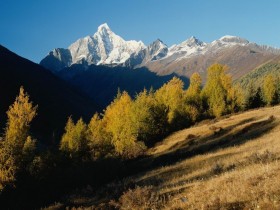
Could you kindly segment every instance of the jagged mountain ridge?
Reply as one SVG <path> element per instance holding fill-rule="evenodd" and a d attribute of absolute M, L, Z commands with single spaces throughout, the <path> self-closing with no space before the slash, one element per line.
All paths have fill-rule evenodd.
<path fill-rule="evenodd" d="M 133 68 L 146 67 L 150 70 L 160 75 L 165 75 L 173 73 L 189 77 L 194 72 L 200 72 L 205 80 L 206 70 L 211 63 L 219 62 L 229 66 L 234 78 L 238 78 L 256 67 L 280 54 L 280 49 L 275 48 L 250 42 L 248 40 L 235 36 L 224 36 L 219 39 L 209 43 L 201 41 L 194 36 L 179 44 L 176 44 L 169 47 L 159 39 L 146 47 L 142 41 L 126 41 L 112 31 L 106 23 L 99 26 L 97 31 L 94 35 L 79 39 L 68 47 L 68 49 L 57 48 L 52 51 L 42 60 L 40 64 L 54 72 L 57 72 L 74 64 L 83 64 L 86 66 L 93 64 L 98 65 L 123 66 Z"/>
<path fill-rule="evenodd" d="M 229 66 L 229 72 L 233 77 L 233 79 L 237 79 L 241 77 L 264 63 L 279 57 L 280 53 L 279 49 L 267 46 L 249 42 L 250 41 L 237 37 L 229 36 L 225 36 L 208 44 L 200 45 L 196 45 L 199 46 L 188 50 L 183 50 L 180 55 L 178 51 L 157 61 L 147 63 L 145 66 L 152 71 L 162 75 L 173 73 L 190 77 L 195 72 L 200 72 L 204 82 L 206 79 L 206 71 L 208 67 L 214 63 L 220 63 Z M 189 45 L 184 48 L 187 49 Z"/>
<path fill-rule="evenodd" d="M 73 64 L 84 64 L 89 65 L 93 64 L 100 65 L 118 65 L 122 64 L 129 58 L 131 54 L 140 51 L 146 47 L 143 42 L 139 41 L 126 41 L 112 31 L 106 23 L 99 26 L 97 32 L 92 36 L 87 36 L 83 38 L 79 39 L 68 47 L 68 49 L 57 48 L 50 52 L 48 56 L 42 60 L 40 64 L 49 69 L 53 71 L 58 71 Z"/>

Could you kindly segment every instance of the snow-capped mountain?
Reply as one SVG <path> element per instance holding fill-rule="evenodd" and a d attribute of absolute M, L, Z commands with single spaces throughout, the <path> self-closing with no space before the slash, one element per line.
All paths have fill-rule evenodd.
<path fill-rule="evenodd" d="M 72 63 L 79 63 L 83 60 L 87 61 L 88 64 L 121 64 L 125 62 L 129 58 L 131 54 L 142 50 L 146 46 L 140 41 L 126 41 L 116 34 L 110 29 L 106 23 L 99 26 L 97 32 L 92 36 L 88 36 L 84 38 L 78 40 L 74 43 L 70 45 L 68 49 L 70 50 L 72 57 Z"/>
<path fill-rule="evenodd" d="M 178 61 L 178 60 L 192 57 L 200 55 L 211 54 L 227 49 L 237 46 L 247 46 L 264 49 L 265 48 L 269 51 L 280 52 L 280 50 L 268 46 L 264 47 L 263 46 L 252 43 L 245 39 L 235 36 L 226 35 L 217 40 L 214 40 L 214 41 L 210 43 L 206 43 L 200 40 L 193 36 L 185 41 L 181 43 L 176 45 L 176 44 L 169 47 L 165 57 L 161 58 L 162 59 L 166 59 L 170 57 L 173 59 Z"/>
<path fill-rule="evenodd" d="M 136 53 L 145 48 L 146 48 L 142 41 L 126 41 L 112 31 L 106 23 L 104 23 L 98 27 L 97 32 L 92 36 L 87 36 L 78 40 L 69 46 L 68 49 L 63 49 L 59 48 L 52 51 L 41 61 L 41 65 L 54 71 L 58 71 L 63 68 L 69 66 L 73 64 L 77 64 L 81 63 L 89 65 L 92 64 L 101 65 L 118 65 L 123 64 L 129 57 L 130 59 L 131 54 Z"/>
<path fill-rule="evenodd" d="M 168 49 L 167 45 L 163 43 L 160 39 L 158 39 L 155 41 L 147 47 L 138 52 L 133 53 L 130 57 L 124 64 L 124 66 L 133 67 L 139 66 L 140 65 L 144 66 L 146 64 L 152 61 L 159 60 L 167 55 L 168 51 Z"/>
<path fill-rule="evenodd" d="M 167 58 L 168 57 L 172 56 L 173 57 L 186 57 L 198 54 L 202 52 L 205 48 L 207 45 L 207 43 L 201 41 L 196 38 L 197 37 L 192 36 L 192 37 L 181 43 L 177 45 L 172 45 L 168 50 Z"/>
<path fill-rule="evenodd" d="M 235 36 L 226 35 L 210 43 L 203 42 L 194 37 L 192 37 L 178 45 L 174 45 L 169 48 L 166 56 L 158 60 L 144 64 L 148 69 L 161 75 L 164 75 L 172 73 L 189 77 L 195 72 L 199 72 L 205 82 L 207 69 L 211 64 L 216 63 L 224 64 L 230 67 L 229 73 L 233 75 L 233 79 L 237 79 L 262 64 L 270 60 L 277 58 L 280 54 L 280 49 L 254 43 L 248 41 L 248 40 Z"/>
<path fill-rule="evenodd" d="M 159 39 L 146 47 L 142 41 L 127 41 L 114 33 L 106 23 L 99 26 L 96 33 L 92 36 L 88 36 L 80 39 L 69 46 L 68 49 L 57 48 L 52 51 L 42 60 L 40 64 L 54 72 L 58 72 L 62 69 L 70 66 L 74 64 L 82 64 L 86 67 L 91 64 L 99 65 L 118 66 L 123 66 L 132 68 L 145 67 L 152 71 L 162 75 L 166 74 L 175 73 L 189 77 L 194 72 L 201 72 L 203 75 L 210 64 L 217 62 L 228 65 L 235 76 L 239 76 L 248 71 L 251 70 L 267 60 L 280 55 L 279 49 L 250 42 L 248 40 L 235 36 L 226 35 L 210 43 L 204 42 L 193 36 L 179 44 L 176 44 L 169 47 Z"/>

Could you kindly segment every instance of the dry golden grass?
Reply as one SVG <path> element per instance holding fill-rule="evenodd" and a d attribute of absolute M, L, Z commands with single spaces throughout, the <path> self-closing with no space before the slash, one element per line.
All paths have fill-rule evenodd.
<path fill-rule="evenodd" d="M 102 194 L 110 195 L 111 190 L 120 188 L 127 189 L 125 186 L 142 186 L 145 193 L 145 186 L 152 186 L 153 191 L 159 196 L 161 204 L 152 204 L 161 209 L 258 209 L 280 209 L 280 106 L 275 106 L 224 117 L 218 120 L 205 121 L 191 128 L 179 131 L 169 136 L 160 143 L 148 151 L 148 160 L 168 160 L 168 165 L 161 163 L 166 166 L 160 166 L 153 169 L 125 179 L 118 183 L 113 183 L 104 188 L 99 192 L 95 192 L 97 196 L 89 198 L 87 205 L 82 202 L 79 204 L 89 207 L 91 204 L 98 205 L 98 200 Z M 126 204 L 136 200 L 141 198 L 141 189 L 136 188 L 135 192 L 130 190 L 126 195 L 122 196 L 120 201 Z M 113 197 L 107 196 L 107 203 Z M 106 203 L 106 198 L 99 199 Z M 108 205 L 106 207 L 98 209 L 108 209 Z M 119 207 L 122 209 L 128 209 L 125 207 Z M 145 207 L 138 209 L 150 209 Z"/>
<path fill-rule="evenodd" d="M 166 205 L 165 203 L 164 209 L 280 209 L 280 165 L 279 161 L 280 155 L 280 106 L 267 108 L 247 112 L 227 117 L 216 122 L 210 122 L 177 132 L 167 138 L 159 145 L 149 151 L 150 156 L 158 156 L 184 149 L 187 153 L 190 148 L 200 147 L 203 145 L 209 145 L 210 152 L 180 161 L 165 167 L 156 169 L 132 178 L 136 184 L 147 185 L 155 184 L 159 193 L 163 194 L 170 198 Z M 222 145 L 220 149 L 210 147 L 216 141 L 222 141 Z M 214 134 L 217 129 L 219 131 Z"/>

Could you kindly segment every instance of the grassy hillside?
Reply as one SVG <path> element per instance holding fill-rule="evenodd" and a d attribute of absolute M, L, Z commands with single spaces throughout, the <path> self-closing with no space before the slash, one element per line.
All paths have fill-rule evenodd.
<path fill-rule="evenodd" d="M 145 171 L 119 181 L 114 182 L 101 189 L 97 190 L 87 186 L 83 189 L 76 191 L 59 203 L 55 204 L 47 209 L 62 209 L 66 206 L 75 206 L 108 209 L 115 207 L 123 209 L 241 209 L 280 209 L 280 166 L 278 162 L 280 157 L 280 145 L 279 141 L 280 131 L 280 106 L 275 106 L 224 117 L 218 120 L 209 120 L 187 129 L 176 132 L 148 151 L 148 156 L 134 164 L 146 168 Z"/>
<path fill-rule="evenodd" d="M 275 61 L 271 61 L 269 62 L 268 62 L 255 69 L 244 76 L 236 80 L 236 83 L 238 83 L 244 88 L 248 87 L 251 81 L 252 82 L 258 87 L 262 84 L 263 80 L 267 74 L 272 74 L 276 76 L 279 76 L 280 72 L 280 62 Z"/>

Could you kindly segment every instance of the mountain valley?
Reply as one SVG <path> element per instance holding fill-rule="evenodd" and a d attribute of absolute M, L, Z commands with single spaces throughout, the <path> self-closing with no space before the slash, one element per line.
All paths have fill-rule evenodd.
<path fill-rule="evenodd" d="M 194 36 L 179 44 L 169 47 L 159 39 L 147 46 L 141 41 L 127 41 L 114 33 L 107 24 L 101 24 L 94 35 L 79 39 L 67 48 L 55 48 L 38 65 L 0 46 L 0 126 L 3 130 L 0 139 L 0 207 L 11 209 L 181 209 L 260 209 L 278 209 L 280 205 L 278 182 L 280 148 L 277 143 L 280 127 L 280 115 L 279 111 L 280 97 L 280 49 L 254 43 L 242 38 L 228 35 L 209 43 L 203 42 Z"/>

